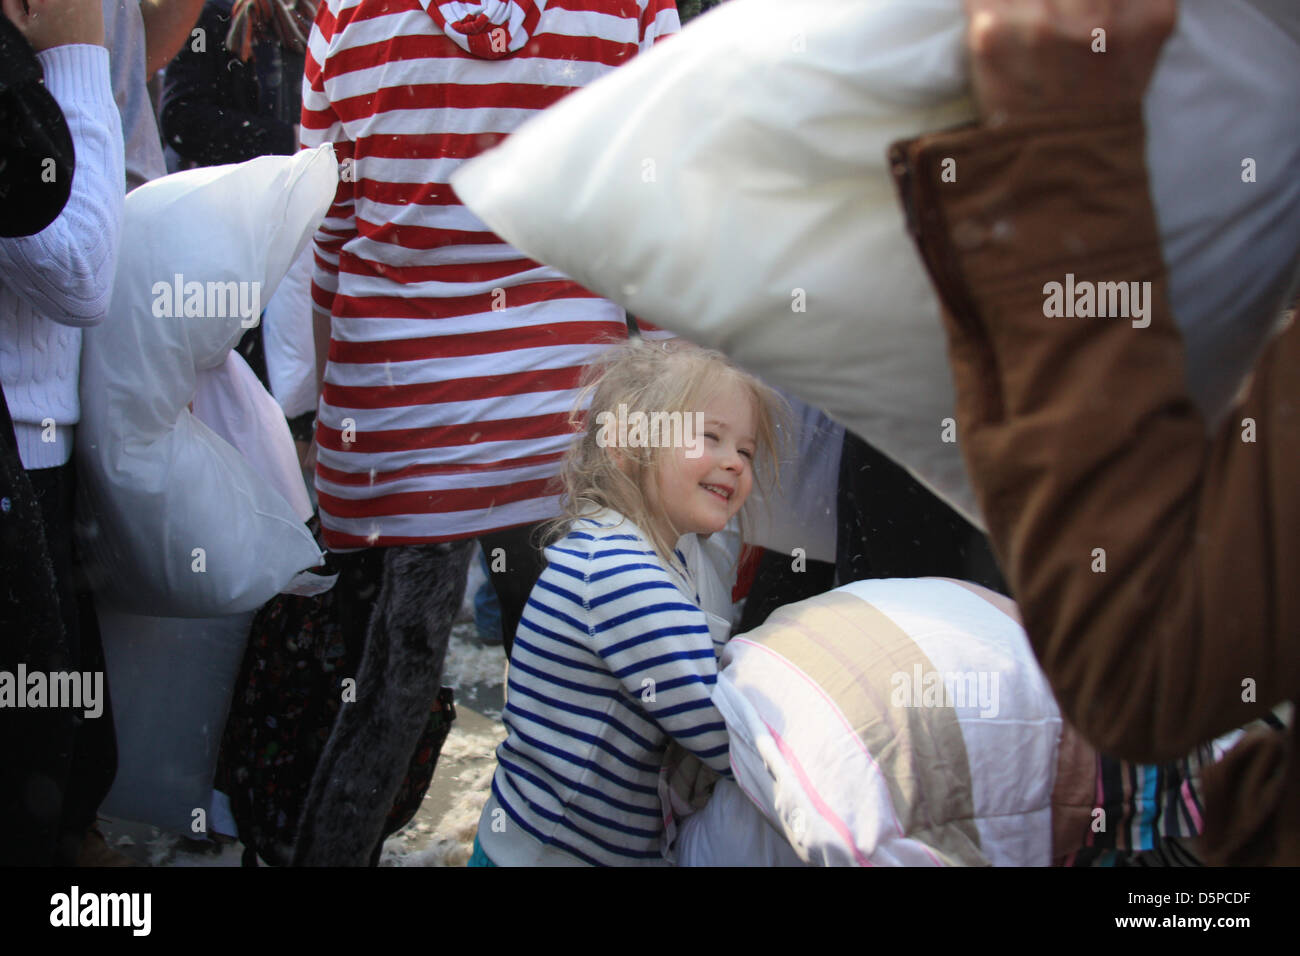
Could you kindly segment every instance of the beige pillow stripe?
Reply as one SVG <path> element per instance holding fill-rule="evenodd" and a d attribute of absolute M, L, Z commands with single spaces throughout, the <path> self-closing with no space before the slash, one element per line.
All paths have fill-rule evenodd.
<path fill-rule="evenodd" d="M 936 670 L 926 654 L 898 625 L 873 606 L 853 595 L 833 592 L 776 610 L 764 625 L 746 636 L 786 658 L 826 693 L 844 716 L 877 766 L 888 789 L 902 834 L 930 845 L 943 865 L 987 865 L 976 826 L 969 767 L 964 738 L 953 708 L 942 706 L 893 706 L 894 674 L 904 673 L 910 681 L 917 665 L 923 674 Z"/>

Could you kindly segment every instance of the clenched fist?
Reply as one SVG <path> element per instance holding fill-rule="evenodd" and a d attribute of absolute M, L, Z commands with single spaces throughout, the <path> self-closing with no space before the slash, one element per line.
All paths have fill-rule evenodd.
<path fill-rule="evenodd" d="M 1120 108 L 1139 104 L 1155 68 L 1159 54 L 1177 19 L 1177 0 L 963 0 L 970 22 L 968 41 L 972 59 L 974 89 L 985 121 L 992 123 L 1040 112 Z"/>

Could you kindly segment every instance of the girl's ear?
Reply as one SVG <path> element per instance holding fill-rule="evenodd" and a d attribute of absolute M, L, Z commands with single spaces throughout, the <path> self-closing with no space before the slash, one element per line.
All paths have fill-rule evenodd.
<path fill-rule="evenodd" d="M 650 473 L 654 473 L 658 460 L 651 450 L 622 447 L 616 444 L 610 444 L 605 447 L 606 452 L 610 455 L 611 460 L 624 475 L 635 481 L 638 473 L 643 468 L 647 468 Z M 646 460 L 646 451 L 650 452 L 649 460 Z"/>
<path fill-rule="evenodd" d="M 632 477 L 631 467 L 631 463 L 624 450 L 616 445 L 610 445 L 604 448 L 614 465 L 627 477 Z"/>

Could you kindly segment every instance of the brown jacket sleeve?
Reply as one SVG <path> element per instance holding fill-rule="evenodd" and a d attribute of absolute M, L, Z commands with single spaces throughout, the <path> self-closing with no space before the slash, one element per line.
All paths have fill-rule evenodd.
<path fill-rule="evenodd" d="M 1212 437 L 1186 391 L 1182 340 L 1170 314 L 1157 228 L 1148 189 L 1141 113 L 1046 116 L 999 128 L 959 130 L 895 146 L 890 157 L 913 233 L 943 302 L 958 404 L 959 440 L 997 553 L 1019 604 L 1032 642 L 1067 718 L 1102 752 L 1137 761 L 1168 761 L 1300 694 L 1300 323 L 1278 336 L 1260 361 L 1246 399 Z M 1048 283 L 1139 283 L 1127 317 L 1049 316 Z"/>

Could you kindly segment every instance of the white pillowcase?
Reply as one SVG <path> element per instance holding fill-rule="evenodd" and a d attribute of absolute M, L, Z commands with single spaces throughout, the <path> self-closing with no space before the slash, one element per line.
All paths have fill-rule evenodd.
<path fill-rule="evenodd" d="M 308 245 L 291 267 L 273 296 L 267 303 L 263 323 L 263 337 L 270 390 L 288 418 L 294 418 L 317 409 L 316 362 L 310 285 L 314 261 L 312 245 Z"/>
<path fill-rule="evenodd" d="M 1057 706 L 1022 628 L 1008 612 L 1012 602 L 982 588 L 941 579 L 882 579 L 857 582 L 775 611 L 762 626 L 727 643 L 713 699 L 727 726 L 735 783 L 806 863 L 817 865 L 1048 865 L 1052 858 L 1052 801 L 1062 724 Z M 688 836 L 683 860 L 694 865 L 736 861 L 737 854 L 767 855 L 773 844 L 757 816 L 727 812 L 702 816 Z"/>
<path fill-rule="evenodd" d="M 195 839 L 205 838 L 212 829 L 206 817 L 220 748 L 254 612 L 202 619 L 181 619 L 120 613 L 99 603 L 97 613 L 104 644 L 107 681 L 110 689 L 118 758 L 113 786 L 99 810 L 105 815 L 145 823 Z"/>
<path fill-rule="evenodd" d="M 885 155 L 890 143 L 971 120 L 962 0 L 731 0 L 626 65 L 565 99 L 453 174 L 452 185 L 466 205 L 505 240 L 632 312 L 699 343 L 720 348 L 760 375 L 822 409 L 908 468 L 973 520 L 979 521 L 956 444 L 941 437 L 954 404 L 936 298 L 907 234 Z M 1221 417 L 1266 340 L 1295 280 L 1300 240 L 1300 5 L 1272 0 L 1183 0 L 1178 28 L 1166 47 L 1147 97 L 1148 156 L 1176 317 L 1187 342 L 1189 385 L 1211 421 Z M 1255 161 L 1257 183 L 1241 180 L 1246 159 Z"/>
<path fill-rule="evenodd" d="M 257 609 L 301 571 L 321 563 L 321 553 L 294 507 L 231 446 L 189 412 L 199 370 L 220 367 L 261 303 L 265 303 L 328 209 L 337 187 L 337 164 L 330 146 L 292 156 L 263 157 L 242 164 L 191 170 L 153 181 L 127 195 L 120 257 L 108 320 L 84 333 L 80 388 L 82 412 L 76 443 L 84 533 L 80 544 L 96 575 L 99 601 L 126 612 L 179 617 L 226 615 Z M 171 286 L 200 282 L 206 316 L 175 316 Z M 206 291 L 232 282 L 252 314 L 247 320 L 216 296 L 209 305 Z"/>
<path fill-rule="evenodd" d="M 258 474 L 290 504 L 295 514 L 304 524 L 314 512 L 283 409 L 263 386 L 247 363 L 237 351 L 231 350 L 220 367 L 198 370 L 195 396 L 192 405 L 194 415 L 239 452 Z"/>

